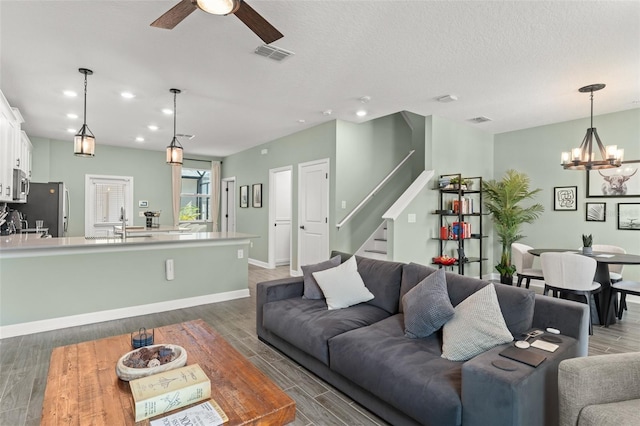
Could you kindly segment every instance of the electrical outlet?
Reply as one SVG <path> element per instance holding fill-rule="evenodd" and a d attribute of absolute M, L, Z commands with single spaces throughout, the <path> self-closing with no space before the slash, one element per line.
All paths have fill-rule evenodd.
<path fill-rule="evenodd" d="M 144 212 L 145 211 L 140 211 L 139 213 L 139 217 L 145 217 Z"/>
<path fill-rule="evenodd" d="M 244 250 L 242 249 L 238 249 L 237 254 L 238 259 L 240 259 L 244 258 Z"/>
<path fill-rule="evenodd" d="M 174 266 L 174 262 L 173 259 L 167 259 L 165 263 L 165 265 L 166 279 L 169 281 L 174 280 L 175 276 Z"/>

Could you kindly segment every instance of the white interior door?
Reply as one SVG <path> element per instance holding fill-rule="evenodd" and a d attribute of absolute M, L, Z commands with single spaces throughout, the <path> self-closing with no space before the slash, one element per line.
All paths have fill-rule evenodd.
<path fill-rule="evenodd" d="M 103 237 L 113 235 L 114 226 L 122 226 L 122 208 L 124 211 L 127 225 L 132 225 L 134 220 L 133 201 L 133 177 L 116 176 L 85 175 L 85 236 Z"/>
<path fill-rule="evenodd" d="M 329 159 L 299 164 L 298 228 L 298 269 L 303 265 L 315 263 L 329 259 L 329 226 L 328 222 L 329 216 Z"/>
<path fill-rule="evenodd" d="M 221 214 L 221 232 L 236 232 L 236 202 L 235 204 L 236 196 L 236 190 L 235 177 L 222 179 Z"/>
<path fill-rule="evenodd" d="M 291 233 L 292 211 L 292 167 L 288 166 L 283 168 L 271 169 L 269 172 L 269 221 L 270 225 L 269 234 L 269 267 L 274 268 L 272 267 L 291 264 Z"/>

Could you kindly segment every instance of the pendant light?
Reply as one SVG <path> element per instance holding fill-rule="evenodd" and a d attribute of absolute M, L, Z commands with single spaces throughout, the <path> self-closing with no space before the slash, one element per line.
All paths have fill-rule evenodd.
<path fill-rule="evenodd" d="M 170 92 L 174 94 L 174 127 L 173 138 L 169 146 L 167 146 L 166 155 L 166 162 L 171 165 L 182 165 L 183 161 L 183 149 L 176 136 L 176 114 L 177 116 L 176 100 L 177 94 L 182 92 L 178 89 L 171 88 Z"/>
<path fill-rule="evenodd" d="M 578 148 L 574 148 L 569 152 L 563 152 L 561 158 L 561 164 L 565 170 L 594 170 L 620 167 L 623 160 L 624 149 L 618 149 L 616 145 L 610 145 L 605 147 L 602 143 L 595 127 L 593 127 L 593 92 L 598 91 L 604 88 L 606 84 L 593 84 L 578 89 L 583 93 L 590 93 L 591 109 L 591 124 L 581 144 Z M 597 149 L 600 153 L 601 160 L 596 160 L 593 148 L 593 143 L 594 137 L 597 144 Z"/>
<path fill-rule="evenodd" d="M 83 124 L 81 128 L 74 137 L 74 153 L 76 156 L 87 157 L 93 157 L 95 154 L 95 137 L 86 124 L 87 94 L 87 75 L 92 75 L 94 71 L 84 68 L 78 68 L 80 73 L 84 74 L 84 113 Z"/>

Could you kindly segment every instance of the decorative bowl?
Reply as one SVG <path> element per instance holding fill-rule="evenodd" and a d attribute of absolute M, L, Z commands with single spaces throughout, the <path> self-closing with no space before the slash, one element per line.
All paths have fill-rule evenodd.
<path fill-rule="evenodd" d="M 450 257 L 442 258 L 444 257 L 434 257 L 433 260 L 433 262 L 437 264 L 441 264 L 447 266 L 453 265 L 456 261 L 456 258 Z"/>
<path fill-rule="evenodd" d="M 182 347 L 177 345 L 165 344 L 158 344 L 136 349 L 125 354 L 117 361 L 116 368 L 116 373 L 119 378 L 124 381 L 128 381 L 167 371 L 184 366 L 187 360 L 187 351 Z M 131 355 L 144 349 L 151 349 L 162 346 L 163 346 L 174 351 L 175 355 L 175 359 L 172 361 L 156 367 L 136 368 L 129 367 L 124 364 L 124 361 Z"/>

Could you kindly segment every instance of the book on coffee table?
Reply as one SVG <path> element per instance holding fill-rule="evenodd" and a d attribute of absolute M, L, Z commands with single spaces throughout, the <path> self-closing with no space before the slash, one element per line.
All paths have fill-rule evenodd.
<path fill-rule="evenodd" d="M 229 421 L 228 417 L 215 401 L 210 400 L 201 404 L 181 410 L 167 416 L 159 418 L 150 422 L 150 426 L 181 426 L 186 425 L 209 426 L 217 426 Z"/>
<path fill-rule="evenodd" d="M 151 417 L 160 415 L 196 402 L 211 398 L 211 386 L 209 378 L 198 364 L 183 367 L 134 380 L 129 382 L 134 401 L 135 421 L 137 422 Z"/>

